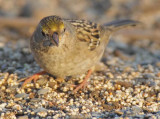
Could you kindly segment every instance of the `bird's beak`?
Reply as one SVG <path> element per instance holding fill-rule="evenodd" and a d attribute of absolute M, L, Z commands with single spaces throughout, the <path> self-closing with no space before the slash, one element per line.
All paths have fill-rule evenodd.
<path fill-rule="evenodd" d="M 57 32 L 54 32 L 52 36 L 51 42 L 58 47 L 59 45 L 59 36 Z"/>

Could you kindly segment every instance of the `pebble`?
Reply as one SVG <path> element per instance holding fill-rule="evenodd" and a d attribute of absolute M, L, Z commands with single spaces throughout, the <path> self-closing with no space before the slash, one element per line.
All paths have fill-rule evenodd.
<path fill-rule="evenodd" d="M 15 95 L 15 98 L 25 98 L 29 97 L 29 94 L 23 93 Z"/>
<path fill-rule="evenodd" d="M 39 115 L 41 117 L 46 117 L 47 116 L 47 112 L 45 111 L 41 111 L 36 114 Z"/>
<path fill-rule="evenodd" d="M 39 108 L 33 111 L 36 113 L 39 112 L 47 112 L 47 109 L 43 108 Z"/>
<path fill-rule="evenodd" d="M 134 114 L 138 114 L 143 110 L 141 108 L 137 106 L 134 106 L 133 105 L 132 110 Z"/>
<path fill-rule="evenodd" d="M 116 111 L 114 112 L 120 116 L 124 114 L 122 111 Z"/>
<path fill-rule="evenodd" d="M 129 82 L 121 81 L 117 81 L 116 84 L 120 85 L 126 88 L 132 87 L 132 84 Z"/>
<path fill-rule="evenodd" d="M 39 94 L 37 95 L 43 95 L 49 92 L 49 89 L 41 89 L 40 90 L 39 89 L 37 93 Z"/>

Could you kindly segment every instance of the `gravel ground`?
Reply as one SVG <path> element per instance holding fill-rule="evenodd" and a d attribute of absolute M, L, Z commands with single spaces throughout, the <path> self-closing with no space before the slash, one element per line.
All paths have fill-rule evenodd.
<path fill-rule="evenodd" d="M 85 74 L 82 75 L 74 79 L 68 78 L 63 81 L 54 79 L 52 76 L 47 75 L 40 76 L 39 80 L 35 84 L 33 83 L 28 84 L 22 90 L 21 85 L 23 83 L 18 81 L 28 76 L 41 70 L 34 60 L 27 46 L 25 47 L 19 47 L 22 41 L 18 41 L 13 45 L 10 43 L 0 48 L 0 71 L 4 73 L 0 73 L 0 117 L 3 119 L 4 117 L 13 118 L 25 119 L 30 118 L 49 118 L 97 118 L 160 118 L 160 58 L 159 56 L 160 50 L 157 50 L 159 43 L 152 43 L 145 41 L 136 41 L 131 45 L 115 40 L 111 40 L 107 48 L 102 61 L 105 65 L 104 70 L 95 72 L 92 75 L 86 88 L 86 89 L 80 91 L 75 94 L 71 93 L 74 88 L 71 85 L 80 83 L 84 79 Z"/>
<path fill-rule="evenodd" d="M 34 119 L 45 118 L 49 119 L 53 118 L 72 119 L 104 119 L 108 118 L 123 119 L 130 119 L 134 118 L 139 119 L 160 119 L 160 34 L 160 4 L 159 0 L 150 1 L 148 0 L 136 0 L 132 1 L 128 0 L 77 0 L 79 1 L 71 0 L 47 0 L 43 1 L 23 0 L 19 1 L 15 0 L 0 0 L 0 119 Z M 59 80 L 47 74 L 40 76 L 36 83 L 27 84 L 24 88 L 21 88 L 22 82 L 20 81 L 42 70 L 35 61 L 28 46 L 29 40 L 34 28 L 24 24 L 23 21 L 19 24 L 20 18 L 25 17 L 32 19 L 28 23 L 32 24 L 32 20 L 41 19 L 42 17 L 54 14 L 68 18 L 81 18 L 86 19 L 100 23 L 105 23 L 117 19 L 123 19 L 127 18 L 141 21 L 146 26 L 142 29 L 137 29 L 130 32 L 127 31 L 119 32 L 112 37 L 110 42 L 107 47 L 101 62 L 101 65 L 98 65 L 95 72 L 91 76 L 85 89 L 73 94 L 72 92 L 74 88 L 73 85 L 76 85 L 83 81 L 85 74 L 80 75 L 75 78 L 69 77 L 63 80 Z M 19 22 L 12 22 L 13 24 L 2 19 L 4 17 L 10 19 L 10 17 L 14 18 Z M 78 3 L 78 7 L 74 5 Z M 2 24 L 5 22 L 6 25 Z"/>

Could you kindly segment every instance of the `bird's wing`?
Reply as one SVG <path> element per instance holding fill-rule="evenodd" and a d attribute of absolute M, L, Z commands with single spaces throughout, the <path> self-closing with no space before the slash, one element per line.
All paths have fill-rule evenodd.
<path fill-rule="evenodd" d="M 70 25 L 73 25 L 75 27 L 77 35 L 77 39 L 83 42 L 87 42 L 88 44 L 88 48 L 89 50 L 93 50 L 97 47 L 99 46 L 101 38 L 100 40 L 100 34 L 101 26 L 92 22 L 91 22 L 84 20 L 68 20 L 68 19 L 66 20 L 72 24 Z"/>

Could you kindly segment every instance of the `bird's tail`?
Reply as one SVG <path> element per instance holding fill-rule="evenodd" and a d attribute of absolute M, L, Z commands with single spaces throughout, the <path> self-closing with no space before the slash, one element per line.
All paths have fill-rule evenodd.
<path fill-rule="evenodd" d="M 119 21 L 115 21 L 105 24 L 104 23 L 105 28 L 111 31 L 112 32 L 114 32 L 124 28 L 133 27 L 143 24 L 141 22 L 132 20 L 117 20 Z"/>

